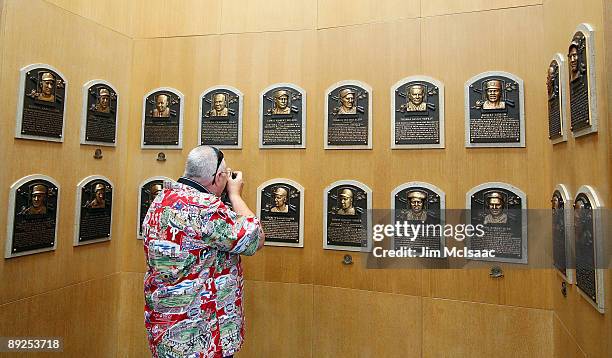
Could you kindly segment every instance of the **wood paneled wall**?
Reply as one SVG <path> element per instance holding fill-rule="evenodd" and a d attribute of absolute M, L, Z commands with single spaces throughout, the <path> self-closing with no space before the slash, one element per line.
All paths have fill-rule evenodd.
<path fill-rule="evenodd" d="M 257 185 L 269 179 L 284 176 L 305 186 L 305 248 L 268 247 L 244 260 L 246 276 L 247 341 L 240 357 L 283 356 L 317 357 L 336 356 L 492 356 L 560 357 L 575 356 L 605 357 L 612 347 L 601 343 L 612 336 L 611 315 L 600 316 L 571 288 L 567 300 L 559 294 L 560 282 L 551 270 L 528 270 L 505 265 L 505 278 L 496 281 L 488 277 L 488 264 L 465 270 L 366 270 L 358 254 L 350 267 L 341 263 L 344 252 L 322 250 L 322 190 L 338 179 L 356 179 L 372 187 L 374 208 L 389 208 L 389 192 L 400 183 L 415 180 L 430 182 L 446 191 L 447 208 L 463 208 L 465 192 L 484 181 L 504 181 L 527 192 L 529 208 L 548 208 L 553 185 L 563 181 L 574 191 L 580 184 L 593 184 L 610 204 L 609 184 L 612 177 L 610 131 L 605 101 L 600 101 L 600 133 L 553 147 L 547 140 L 545 73 L 553 52 L 564 52 L 577 23 L 590 22 L 597 28 L 598 76 L 605 79 L 605 47 L 603 0 L 591 0 L 570 9 L 570 0 L 454 1 L 446 0 L 374 1 L 370 0 L 230 1 L 142 1 L 93 3 L 71 0 L 10 0 L 3 5 L 0 104 L 14 114 L 19 68 L 31 62 L 48 62 L 64 72 L 71 83 L 65 144 L 14 140 L 12 124 L 0 128 L 1 148 L 11 158 L 34 158 L 26 163 L 12 160 L 7 171 L 0 172 L 0 202 L 7 202 L 9 184 L 39 167 L 63 184 L 60 236 L 65 239 L 55 252 L 1 262 L 1 277 L 19 277 L 21 281 L 1 280 L 0 304 L 55 289 L 120 271 L 112 286 L 120 303 L 116 311 L 117 348 L 107 356 L 140 356 L 148 353 L 142 320 L 142 275 L 145 269 L 142 242 L 136 239 L 138 183 L 149 176 L 162 175 L 175 178 L 182 174 L 186 153 L 197 144 L 198 96 L 206 88 L 224 83 L 244 92 L 243 150 L 225 150 L 229 165 L 246 173 L 245 200 L 254 209 Z M 464 149 L 463 85 L 472 75 L 489 70 L 509 71 L 525 80 L 526 148 Z M 446 148 L 442 150 L 390 150 L 389 87 L 402 78 L 420 73 L 444 82 L 446 93 Z M 330 84 L 347 79 L 361 80 L 373 87 L 373 149 L 353 151 L 323 150 L 323 93 Z M 307 148 L 300 150 L 263 150 L 258 148 L 258 97 L 260 90 L 275 82 L 293 82 L 307 91 Z M 74 188 L 78 179 L 90 174 L 104 174 L 116 183 L 117 197 L 124 198 L 117 207 L 113 242 L 72 249 L 70 245 Z M 91 160 L 94 147 L 79 145 L 80 85 L 90 78 L 104 78 L 117 86 L 122 97 L 118 148 L 105 150 L 103 161 Z M 142 96 L 155 87 L 174 87 L 185 94 L 184 150 L 164 150 L 168 161 L 156 162 L 157 150 L 140 150 Z M 605 80 L 599 80 L 598 98 L 607 98 Z M 30 279 L 23 273 L 36 270 L 41 278 Z M 43 41 L 33 25 L 47 29 Z M 608 307 L 612 283 L 607 275 Z M 469 344 L 481 339 L 482 347 Z M 53 24 L 43 14 L 52 14 Z M 7 225 L 3 214 L 0 227 Z"/>

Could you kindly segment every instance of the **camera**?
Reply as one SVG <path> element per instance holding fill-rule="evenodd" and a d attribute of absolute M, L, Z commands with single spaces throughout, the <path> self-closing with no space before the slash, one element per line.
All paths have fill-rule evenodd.
<path fill-rule="evenodd" d="M 236 179 L 237 175 L 237 173 L 235 172 L 231 172 L 231 177 L 232 179 Z"/>

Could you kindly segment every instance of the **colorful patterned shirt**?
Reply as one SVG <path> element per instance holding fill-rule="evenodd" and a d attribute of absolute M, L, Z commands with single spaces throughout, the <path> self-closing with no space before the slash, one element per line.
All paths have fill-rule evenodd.
<path fill-rule="evenodd" d="M 144 249 L 148 267 L 144 282 L 145 306 L 145 324 L 153 357 L 165 358 L 176 357 L 200 357 L 213 358 L 231 355 L 237 352 L 242 345 L 244 329 L 242 301 L 243 279 L 239 254 L 252 255 L 256 252 L 260 235 L 260 221 L 255 217 L 241 216 L 232 211 L 217 196 L 191 186 L 171 181 L 165 181 L 163 190 L 154 200 L 143 221 Z"/>

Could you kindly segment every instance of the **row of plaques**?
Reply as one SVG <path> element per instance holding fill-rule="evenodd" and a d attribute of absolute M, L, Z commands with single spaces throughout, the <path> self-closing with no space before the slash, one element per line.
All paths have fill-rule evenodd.
<path fill-rule="evenodd" d="M 465 85 L 465 147 L 525 147 L 524 87 L 521 78 L 506 72 L 492 71 L 481 73 L 468 80 Z M 569 87 L 571 122 L 570 129 L 578 136 L 597 131 L 597 118 L 593 42 L 593 29 L 587 24 L 580 24 L 568 49 L 569 71 L 564 70 L 565 60 L 558 53 L 549 65 L 547 81 L 549 118 L 549 138 L 555 142 L 565 140 L 565 72 L 569 74 Z M 444 148 L 444 86 L 440 81 L 424 76 L 412 76 L 399 81 L 391 88 L 391 148 Z M 33 64 L 21 69 L 18 110 L 15 137 L 20 138 L 63 142 L 64 115 L 68 84 L 61 72 L 49 65 Z M 372 87 L 360 81 L 341 81 L 329 87 L 325 94 L 325 149 L 372 149 Z M 279 83 L 266 88 L 260 93 L 259 126 L 259 148 L 306 148 L 306 92 L 295 84 Z M 242 148 L 243 95 L 238 89 L 228 86 L 216 86 L 206 90 L 200 95 L 199 126 L 199 143 L 224 148 Z M 184 95 L 174 88 L 160 87 L 143 96 L 141 147 L 155 149 L 181 149 L 183 140 Z M 114 146 L 117 138 L 118 93 L 110 83 L 100 80 L 91 80 L 83 86 L 81 143 Z"/>
<path fill-rule="evenodd" d="M 567 141 L 567 122 L 569 118 L 569 127 L 573 134 L 577 137 L 596 132 L 598 127 L 597 112 L 594 42 L 594 29 L 588 24 L 582 24 L 577 27 L 568 49 L 567 59 L 560 53 L 555 54 L 550 62 L 547 73 L 548 116 L 549 126 L 549 138 L 553 144 Z M 568 87 L 569 91 L 570 115 L 568 119 L 566 106 Z"/>
<path fill-rule="evenodd" d="M 42 175 L 32 175 L 20 179 L 12 185 L 9 198 L 8 237 L 5 253 L 6 258 L 52 250 L 56 249 L 59 212 L 60 194 L 59 183 L 52 178 Z M 113 197 L 113 183 L 107 178 L 95 175 L 84 178 L 77 186 L 77 197 L 74 215 L 75 219 L 74 246 L 111 240 Z"/>
<path fill-rule="evenodd" d="M 517 77 L 505 72 L 487 72 L 471 78 L 466 85 L 466 146 L 525 146 L 524 137 L 523 81 Z M 441 82 L 427 76 L 412 76 L 397 82 L 391 89 L 392 148 L 444 148 L 444 87 Z M 67 82 L 59 71 L 48 65 L 34 64 L 21 69 L 21 84 L 16 133 L 16 138 L 63 141 L 64 122 Z M 340 81 L 327 89 L 325 104 L 325 149 L 372 149 L 372 87 L 360 81 Z M 306 148 L 306 91 L 294 84 L 280 83 L 264 89 L 260 95 L 260 125 L 259 138 L 260 148 Z M 228 86 L 216 86 L 206 90 L 200 95 L 199 144 L 238 149 L 242 147 L 242 119 L 243 95 L 238 89 Z M 162 149 L 182 149 L 184 95 L 175 88 L 161 87 L 151 91 L 143 97 L 141 148 Z M 118 93 L 110 83 L 98 79 L 84 84 L 81 143 L 114 146 L 116 142 L 118 103 Z"/>
<path fill-rule="evenodd" d="M 573 201 L 565 185 L 557 185 L 552 197 L 553 264 L 569 283 L 574 283 L 596 308 L 603 313 L 602 227 L 600 209 L 604 205 L 592 186 L 581 186 Z M 483 225 L 484 235 L 471 237 L 466 240 L 468 250 L 495 250 L 496 256 L 479 260 L 527 264 L 528 258 L 526 195 L 519 189 L 506 183 L 490 182 L 472 188 L 465 196 L 470 225 Z M 6 259 L 56 249 L 59 211 L 60 187 L 54 179 L 41 175 L 30 175 L 12 184 L 9 199 L 8 238 L 5 253 Z M 333 182 L 324 190 L 323 221 L 323 248 L 333 250 L 370 251 L 372 247 L 372 190 L 365 184 L 351 180 Z M 266 234 L 266 246 L 304 247 L 304 187 L 294 181 L 286 179 L 272 179 L 261 184 L 257 191 L 257 212 Z M 75 215 L 74 246 L 110 240 L 112 226 L 113 184 L 107 177 L 88 176 L 78 183 Z M 391 194 L 391 206 L 394 222 L 445 225 L 445 193 L 436 186 L 422 182 L 409 182 L 395 188 Z M 142 223 L 149 207 L 164 185 L 165 177 L 148 177 L 139 187 L 138 237 L 142 238 Z M 422 234 L 415 240 L 409 240 L 404 237 L 392 237 L 393 250 L 402 248 L 440 250 L 446 246 L 444 235 L 434 230 L 433 234 Z"/>

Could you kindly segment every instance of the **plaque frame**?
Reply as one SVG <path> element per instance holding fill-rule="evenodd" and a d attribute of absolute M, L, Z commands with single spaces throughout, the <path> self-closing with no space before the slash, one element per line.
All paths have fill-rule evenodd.
<path fill-rule="evenodd" d="M 416 187 L 422 187 L 430 190 L 436 193 L 440 198 L 440 223 L 444 228 L 445 222 L 445 210 L 446 208 L 445 203 L 446 195 L 444 191 L 438 187 L 432 184 L 426 182 L 416 181 L 412 181 L 401 184 L 395 188 L 393 190 L 390 195 L 390 203 L 393 213 L 397 209 L 395 205 L 395 196 L 400 192 L 406 189 Z M 440 246 L 443 250 L 446 246 L 446 239 L 444 235 L 440 235 Z M 395 248 L 395 235 L 392 241 L 392 248 Z M 393 214 L 392 219 L 393 220 L 392 224 L 394 224 L 395 218 Z"/>
<path fill-rule="evenodd" d="M 299 211 L 300 209 L 299 221 L 300 219 L 299 228 L 299 242 L 296 244 L 292 243 L 276 242 L 265 242 L 264 246 L 280 246 L 289 247 L 304 248 L 304 208 L 305 190 L 303 186 L 296 182 L 290 179 L 282 178 L 276 178 L 263 182 L 257 189 L 257 216 L 260 217 L 262 205 L 261 200 L 261 193 L 264 188 L 270 185 L 275 184 L 287 184 L 292 186 L 299 190 L 301 194 L 300 200 L 300 204 Z"/>
<path fill-rule="evenodd" d="M 81 119 L 80 140 L 80 144 L 100 146 L 117 147 L 117 140 L 119 129 L 118 125 L 119 123 L 119 111 L 120 105 L 119 98 L 119 94 L 116 88 L 110 82 L 99 79 L 93 79 L 83 84 L 82 91 L 82 106 Z M 110 143 L 86 140 L 86 128 L 88 109 L 88 89 L 97 84 L 105 85 L 111 88 L 115 92 L 116 98 L 115 134 L 114 142 Z"/>
<path fill-rule="evenodd" d="M 373 90 L 371 86 L 364 82 L 356 80 L 343 80 L 335 83 L 328 87 L 325 92 L 324 109 L 324 150 L 333 149 L 345 150 L 356 149 L 365 149 L 369 150 L 373 149 L 372 142 L 373 120 L 372 116 Z M 328 97 L 331 92 L 339 87 L 350 85 L 361 87 L 368 92 L 368 145 L 328 145 L 328 117 L 329 105 Z"/>
<path fill-rule="evenodd" d="M 567 140 L 567 128 L 569 128 L 568 122 L 567 107 L 567 90 L 569 81 L 568 77 L 568 73 L 567 62 L 561 53 L 555 53 L 550 62 L 556 61 L 559 67 L 559 98 L 561 121 L 561 136 L 550 140 L 552 144 L 556 144 L 568 141 Z"/>
<path fill-rule="evenodd" d="M 596 80 L 595 41 L 595 30 L 590 24 L 581 22 L 571 34 L 571 39 L 577 32 L 581 32 L 585 35 L 586 49 L 587 75 L 589 86 L 588 92 L 589 100 L 589 106 L 590 126 L 581 129 L 576 131 L 572 131 L 575 138 L 598 132 L 597 90 Z M 569 76 L 567 69 L 565 72 Z"/>
<path fill-rule="evenodd" d="M 577 275 L 575 287 L 582 297 L 586 300 L 601 314 L 605 314 L 605 289 L 604 274 L 606 269 L 598 267 L 604 262 L 603 241 L 605 231 L 601 210 L 604 206 L 603 202 L 595 189 L 589 185 L 582 185 L 576 192 L 573 203 L 577 199 L 580 194 L 585 194 L 592 204 L 593 214 L 593 232 L 594 236 L 593 240 L 595 277 L 597 302 L 595 302 L 577 285 Z"/>
<path fill-rule="evenodd" d="M 528 264 L 528 239 L 527 206 L 527 196 L 523 191 L 513 185 L 501 182 L 487 182 L 476 186 L 469 190 L 466 194 L 466 209 L 468 223 L 471 223 L 471 214 L 472 210 L 471 203 L 472 196 L 476 193 L 484 189 L 494 189 L 499 188 L 511 191 L 521 199 L 521 221 L 522 225 L 521 232 L 522 238 L 521 259 L 503 258 L 492 257 L 490 258 L 466 258 L 467 260 L 511 263 L 522 264 Z M 469 246 L 470 239 L 469 238 L 465 238 L 466 246 Z"/>
<path fill-rule="evenodd" d="M 487 148 L 508 147 L 516 147 L 525 148 L 525 134 L 526 130 L 525 123 L 525 118 L 524 81 L 517 76 L 511 73 L 503 71 L 485 71 L 474 76 L 467 80 L 464 85 L 464 111 L 465 133 L 465 148 L 476 148 L 483 147 Z M 471 108 L 469 96 L 470 89 L 470 85 L 475 82 L 489 76 L 503 76 L 511 79 L 518 84 L 519 98 L 519 112 L 520 138 L 519 142 L 513 143 L 470 143 L 470 108 Z"/>
<path fill-rule="evenodd" d="M 391 87 L 390 92 L 391 104 L 390 102 L 391 138 L 391 149 L 441 149 L 445 148 L 445 125 L 444 114 L 445 108 L 444 104 L 445 100 L 445 95 L 444 84 L 440 81 L 431 77 L 422 75 L 406 77 L 398 81 Z M 413 82 L 418 81 L 428 82 L 438 87 L 439 91 L 438 95 L 439 101 L 439 144 L 395 144 L 395 112 L 396 108 L 395 91 L 400 87 L 410 82 Z"/>
<path fill-rule="evenodd" d="M 20 178 L 11 185 L 9 195 L 9 210 L 7 210 L 7 235 L 5 245 L 5 259 L 51 251 L 55 251 L 57 247 L 58 235 L 58 229 L 60 221 L 60 210 L 61 188 L 59 182 L 52 177 L 41 174 L 33 174 Z M 45 180 L 50 182 L 57 187 L 57 198 L 56 217 L 55 234 L 54 232 L 55 239 L 52 247 L 21 252 L 14 254 L 11 253 L 11 249 L 13 240 L 14 216 L 15 216 L 14 210 L 16 198 L 16 190 L 21 186 L 27 182 L 32 181 L 33 180 Z"/>
<path fill-rule="evenodd" d="M 35 63 L 22 67 L 20 70 L 19 89 L 17 105 L 15 132 L 15 138 L 45 141 L 56 142 L 64 142 L 66 121 L 66 105 L 68 97 L 68 88 L 69 82 L 64 74 L 56 68 L 48 64 L 40 63 Z M 41 136 L 22 134 L 21 130 L 23 118 L 23 109 L 25 93 L 25 84 L 27 72 L 37 68 L 47 68 L 57 73 L 62 79 L 64 83 L 64 94 L 63 105 L 64 109 L 62 125 L 62 132 L 60 138 L 45 137 Z"/>
<path fill-rule="evenodd" d="M 370 252 L 372 248 L 372 191 L 370 187 L 356 180 L 340 180 L 332 183 L 325 188 L 323 192 L 323 238 L 322 236 L 323 244 L 323 249 L 329 250 L 363 252 Z M 328 245 L 326 240 L 327 236 L 327 225 L 328 197 L 327 193 L 334 188 L 343 185 L 352 185 L 357 187 L 364 191 L 367 195 L 366 207 L 367 215 L 366 213 L 367 227 L 367 247 L 354 247 L 335 245 Z"/>
<path fill-rule="evenodd" d="M 140 204 L 142 200 L 142 188 L 148 183 L 155 180 L 159 180 L 166 181 L 171 180 L 170 178 L 163 176 L 153 176 L 145 179 L 139 183 L 138 188 L 138 200 L 137 205 L 136 228 L 136 234 L 137 240 L 142 240 L 143 238 L 140 232 L 140 221 L 141 211 Z"/>
<path fill-rule="evenodd" d="M 148 92 L 143 96 L 142 101 L 142 109 L 141 130 L 140 149 L 182 149 L 183 145 L 184 116 L 184 102 L 185 102 L 183 93 L 176 89 L 171 87 L 158 87 Z M 176 95 L 180 98 L 180 102 L 179 106 L 180 110 L 179 119 L 179 136 L 177 145 L 145 145 L 144 142 L 145 122 L 146 116 L 146 102 L 148 97 L 154 93 L 159 91 L 166 91 L 171 92 Z"/>
<path fill-rule="evenodd" d="M 291 83 L 275 83 L 262 90 L 259 95 L 259 149 L 302 149 L 306 148 L 307 117 L 306 115 L 307 109 L 307 102 L 306 91 L 299 86 Z M 271 90 L 280 87 L 285 87 L 290 88 L 300 93 L 302 100 L 301 122 L 302 124 L 302 145 L 263 145 L 263 116 L 264 100 L 263 98 L 266 93 Z"/>
<path fill-rule="evenodd" d="M 115 186 L 113 182 L 106 177 L 99 175 L 92 175 L 84 178 L 78 183 L 76 189 L 75 215 L 73 245 L 74 247 L 87 245 L 100 242 L 111 241 L 113 228 L 114 204 L 111 208 L 111 218 L 110 223 L 111 233 L 110 237 L 91 240 L 88 240 L 84 242 L 79 242 L 79 232 L 81 215 L 81 211 L 82 189 L 93 180 L 102 180 L 108 183 L 112 188 L 114 192 Z"/>
<path fill-rule="evenodd" d="M 573 202 L 573 199 L 566 185 L 562 184 L 557 184 L 553 190 L 553 194 L 558 191 L 565 203 L 564 208 L 565 231 L 566 233 L 565 238 L 566 272 L 564 276 L 558 269 L 554 268 L 558 275 L 569 284 L 575 284 L 575 267 L 573 262 L 574 256 L 574 247 L 573 212 L 572 206 Z"/>
<path fill-rule="evenodd" d="M 213 91 L 226 89 L 231 91 L 237 94 L 239 103 L 238 118 L 238 145 L 217 145 L 214 147 L 221 149 L 242 149 L 243 138 L 243 109 L 244 95 L 241 91 L 234 87 L 225 85 L 216 85 L 218 86 L 213 86 L 206 89 L 200 94 L 199 98 L 199 102 L 198 133 L 198 146 L 202 141 L 202 118 L 204 109 L 202 105 L 202 101 L 205 95 Z"/>

